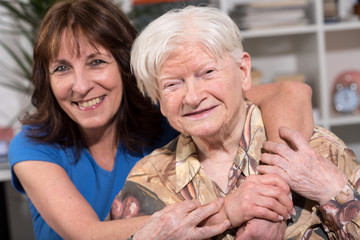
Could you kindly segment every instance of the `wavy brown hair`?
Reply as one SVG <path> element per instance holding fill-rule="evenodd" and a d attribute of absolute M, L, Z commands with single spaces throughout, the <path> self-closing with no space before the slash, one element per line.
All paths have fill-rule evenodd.
<path fill-rule="evenodd" d="M 34 113 L 28 113 L 22 120 L 23 124 L 36 125 L 28 134 L 32 138 L 42 142 L 57 143 L 63 146 L 76 146 L 78 156 L 80 149 L 84 144 L 79 128 L 75 122 L 61 109 L 52 92 L 50 85 L 49 63 L 59 54 L 61 36 L 64 30 L 70 31 L 76 40 L 78 35 L 85 36 L 91 45 L 98 44 L 109 50 L 117 62 L 122 79 L 124 93 L 120 107 L 115 118 L 117 129 L 117 141 L 132 151 L 141 152 L 142 147 L 149 146 L 153 144 L 161 133 L 160 123 L 161 119 L 160 111 L 154 107 L 149 99 L 143 97 L 136 85 L 136 80 L 130 69 L 130 50 L 137 33 L 123 12 L 115 5 L 107 0 L 74 0 L 70 1 L 60 1 L 51 7 L 45 16 L 41 24 L 34 48 L 32 79 L 35 88 L 32 98 L 32 103 L 38 110 Z M 80 47 L 79 42 L 76 42 L 74 51 L 79 53 Z"/>

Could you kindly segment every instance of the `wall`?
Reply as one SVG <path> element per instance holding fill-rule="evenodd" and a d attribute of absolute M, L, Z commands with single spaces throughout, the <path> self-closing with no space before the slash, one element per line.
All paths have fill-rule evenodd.
<path fill-rule="evenodd" d="M 18 115 L 24 108 L 29 102 L 29 97 L 20 92 L 15 91 L 5 87 L 0 84 L 0 126 L 4 126 L 8 125 L 10 121 Z M 15 63 L 6 51 L 0 46 L 0 65 L 1 63 L 0 70 L 1 72 L 0 77 L 0 81 L 11 81 L 11 79 L 4 70 L 7 66 L 13 68 L 17 65 Z M 15 44 L 22 40 L 17 37 L 11 36 L 3 33 L 5 32 L 0 32 L 0 40 L 5 42 L 16 49 Z M 0 14 L 0 21 L 10 21 L 5 18 L 4 14 Z M 4 11 L 1 7 L 0 12 Z M 1 26 L 0 29 L 4 29 Z"/>

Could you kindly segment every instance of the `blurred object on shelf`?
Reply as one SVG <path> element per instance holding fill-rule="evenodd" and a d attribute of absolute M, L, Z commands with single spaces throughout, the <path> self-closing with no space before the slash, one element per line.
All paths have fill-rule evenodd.
<path fill-rule="evenodd" d="M 350 70 L 342 73 L 336 78 L 333 84 L 332 94 L 333 102 L 333 106 L 335 110 L 340 113 L 347 113 L 345 114 L 354 113 L 359 113 L 360 109 L 360 71 L 356 70 Z"/>
<path fill-rule="evenodd" d="M 261 71 L 257 69 L 252 69 L 251 72 L 252 86 L 255 86 L 261 84 L 262 77 L 263 75 Z"/>
<path fill-rule="evenodd" d="M 8 157 L 7 159 L 8 153 L 8 147 L 10 142 L 14 135 L 14 132 L 12 127 L 0 127 L 0 166 L 5 165 L 3 164 L 8 164 Z"/>
<path fill-rule="evenodd" d="M 356 16 L 354 11 L 354 7 L 357 1 L 358 0 L 341 0 L 339 1 L 338 2 L 338 14 L 339 20 L 344 21 L 352 21 L 357 20 L 357 16 Z"/>
<path fill-rule="evenodd" d="M 358 0 L 354 5 L 354 14 L 358 16 L 359 19 L 360 17 L 360 0 Z"/>
<path fill-rule="evenodd" d="M 182 2 L 187 0 L 133 0 L 133 4 L 135 5 L 142 4 L 147 4 L 162 3 L 177 2 L 182 1 Z"/>
<path fill-rule="evenodd" d="M 300 73 L 296 73 L 298 74 L 293 74 L 281 75 L 277 76 L 274 78 L 274 82 L 292 81 L 303 82 L 305 82 L 305 75 Z"/>
<path fill-rule="evenodd" d="M 189 5 L 193 5 L 195 6 L 202 5 L 207 6 L 219 7 L 217 0 L 133 0 L 133 5 L 131 9 L 127 15 L 131 21 L 138 31 L 141 31 L 145 27 L 152 21 L 166 12 L 174 8 L 182 8 Z"/>
<path fill-rule="evenodd" d="M 323 0 L 323 8 L 324 22 L 326 23 L 337 22 L 339 21 L 338 10 L 338 1 L 336 0 Z"/>
<path fill-rule="evenodd" d="M 306 25 L 310 22 L 306 14 L 306 9 L 308 5 L 307 0 L 281 0 L 259 1 L 249 1 L 244 3 L 236 2 L 233 9 L 229 14 L 232 18 L 238 25 L 240 29 L 244 29 L 248 30 L 253 29 L 259 29 L 273 27 L 280 27 L 293 26 Z"/>

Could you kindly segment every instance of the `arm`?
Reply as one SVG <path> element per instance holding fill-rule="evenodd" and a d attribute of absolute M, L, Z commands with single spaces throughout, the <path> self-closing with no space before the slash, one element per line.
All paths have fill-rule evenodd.
<path fill-rule="evenodd" d="M 138 230 L 149 217 L 143 217 L 124 220 L 110 221 L 100 221 L 97 215 L 85 199 L 76 188 L 69 178 L 65 171 L 59 166 L 53 163 L 37 161 L 27 161 L 14 164 L 14 170 L 27 194 L 37 209 L 44 219 L 59 235 L 65 239 L 125 239 Z"/>
<path fill-rule="evenodd" d="M 166 206 L 164 209 L 153 214 L 148 222 L 134 235 L 133 239 L 156 239 L 160 240 L 173 239 L 207 239 L 220 234 L 227 230 L 230 226 L 230 223 L 227 219 L 217 224 L 210 226 L 200 226 L 202 221 L 212 215 L 218 212 L 223 204 L 223 199 L 221 197 L 214 202 L 201 206 L 199 200 L 186 200 L 182 202 Z"/>
<path fill-rule="evenodd" d="M 275 154 L 263 154 L 262 159 L 268 166 L 263 165 L 259 166 L 259 172 L 264 173 L 274 173 L 278 174 L 290 185 L 291 189 L 306 198 L 319 203 L 325 229 L 340 236 L 350 236 L 356 239 L 360 232 L 360 199 L 359 195 L 360 165 L 353 152 L 344 145 L 341 140 L 331 133 L 325 130 L 317 130 L 315 136 L 311 141 L 311 147 L 299 132 L 285 128 L 281 128 L 280 133 L 283 138 L 291 144 L 292 148 L 284 145 L 270 142 L 264 144 L 264 149 Z"/>
<path fill-rule="evenodd" d="M 263 118 L 268 137 L 271 141 L 282 142 L 278 130 L 280 126 L 286 126 L 294 129 L 302 133 L 308 141 L 309 140 L 313 132 L 314 123 L 311 100 L 312 90 L 308 85 L 300 82 L 290 82 L 283 82 L 254 86 L 246 93 L 246 97 L 255 104 L 261 108 Z"/>

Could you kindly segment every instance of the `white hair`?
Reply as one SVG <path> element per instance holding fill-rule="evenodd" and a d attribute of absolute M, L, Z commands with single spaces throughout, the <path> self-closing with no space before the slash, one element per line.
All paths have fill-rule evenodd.
<path fill-rule="evenodd" d="M 143 94 L 149 96 L 154 103 L 157 104 L 158 92 L 157 74 L 162 64 L 172 52 L 176 50 L 181 42 L 194 42 L 199 43 L 206 47 L 215 57 L 221 57 L 227 54 L 233 58 L 236 62 L 240 62 L 243 53 L 242 38 L 239 28 L 227 14 L 217 8 L 188 6 L 182 9 L 173 9 L 158 18 L 149 24 L 140 34 L 134 42 L 131 53 L 131 67 L 137 79 L 137 83 L 138 87 Z"/>

